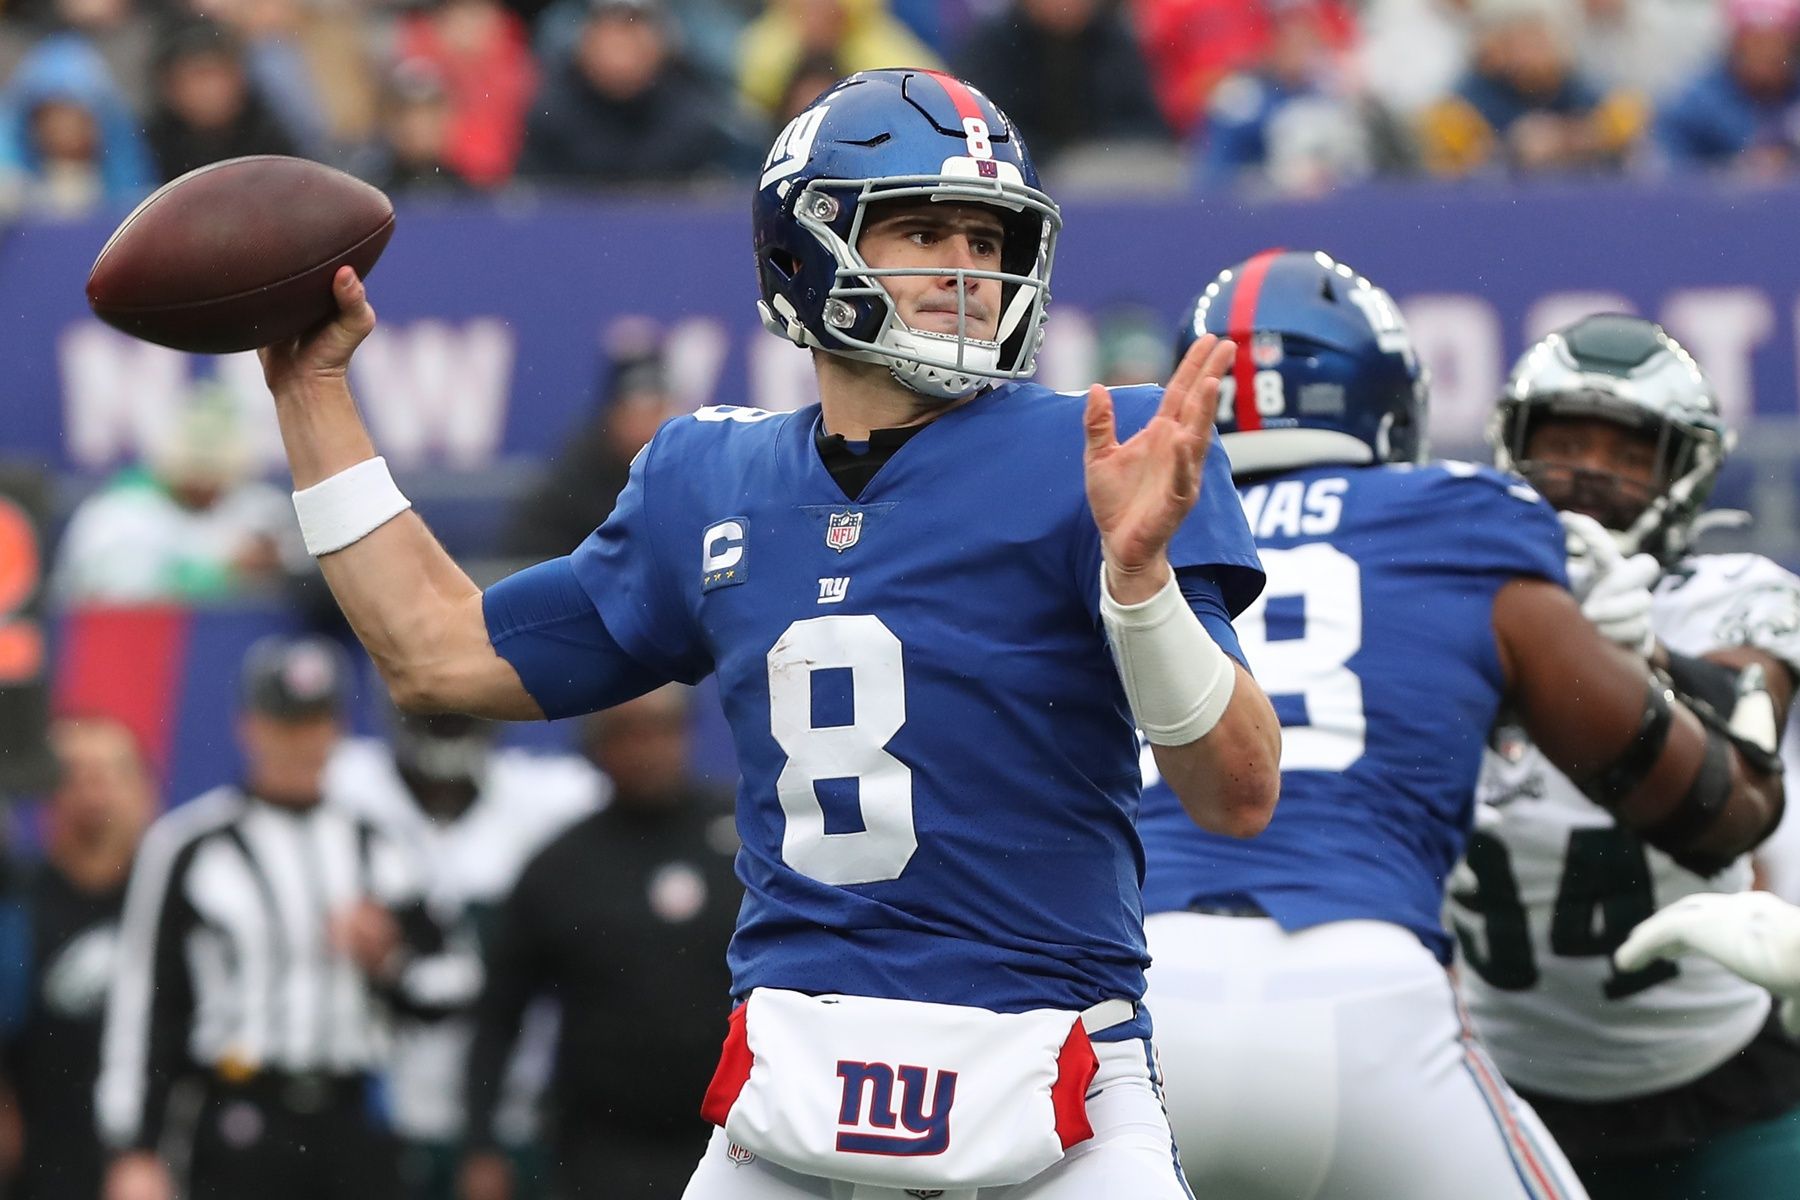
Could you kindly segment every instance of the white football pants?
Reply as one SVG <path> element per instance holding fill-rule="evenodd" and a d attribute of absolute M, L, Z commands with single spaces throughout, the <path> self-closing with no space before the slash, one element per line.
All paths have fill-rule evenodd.
<path fill-rule="evenodd" d="M 1172 1139 L 1145 1041 L 1130 1041 L 1093 1044 L 1100 1064 L 1087 1098 L 1087 1112 L 1095 1136 L 1071 1148 L 1065 1157 L 1027 1182 L 1001 1187 L 922 1192 L 855 1184 L 798 1174 L 732 1147 L 722 1130 L 715 1130 L 710 1144 L 683 1195 L 683 1200 L 911 1200 L 925 1193 L 943 1200 L 1190 1200 L 1175 1161 Z"/>
<path fill-rule="evenodd" d="M 1198 1200 L 1587 1200 L 1576 1176 L 1528 1106 L 1510 1090 L 1466 1028 L 1449 976 L 1411 932 L 1374 920 L 1337 922 L 1289 935 L 1267 918 L 1181 913 L 1153 915 L 1146 924 L 1153 964 L 1147 997 L 1167 1085 L 1168 1112 L 1190 1185 Z"/>

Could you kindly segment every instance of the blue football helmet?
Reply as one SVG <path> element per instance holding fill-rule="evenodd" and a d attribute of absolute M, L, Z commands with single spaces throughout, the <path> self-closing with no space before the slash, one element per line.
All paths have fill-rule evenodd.
<path fill-rule="evenodd" d="M 1177 361 L 1204 332 L 1230 337 L 1238 346 L 1233 370 L 1222 385 L 1216 424 L 1237 477 L 1327 463 L 1418 462 L 1425 457 L 1427 384 L 1400 312 L 1387 293 L 1324 253 L 1268 250 L 1224 271 L 1192 302 L 1177 338 Z"/>
<path fill-rule="evenodd" d="M 992 383 L 1030 376 L 1042 337 L 1050 271 L 1061 220 L 1056 204 L 1043 192 L 1019 132 L 987 97 L 948 75 L 921 69 L 884 69 L 854 74 L 823 94 L 781 132 L 764 163 L 753 207 L 754 244 L 761 291 L 759 312 L 767 329 L 800 345 L 886 365 L 901 383 L 932 400 L 956 400 Z M 871 203 L 920 198 L 992 206 L 1003 223 L 1001 270 L 872 269 L 856 249 Z M 952 275 L 967 279 L 998 279 L 1003 291 L 996 339 L 971 337 L 963 314 L 956 334 L 912 330 L 900 318 L 880 278 L 898 275 Z"/>

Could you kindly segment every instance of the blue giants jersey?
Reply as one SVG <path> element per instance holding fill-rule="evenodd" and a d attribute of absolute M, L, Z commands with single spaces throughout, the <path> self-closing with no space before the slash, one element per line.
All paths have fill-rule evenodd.
<path fill-rule="evenodd" d="M 1377 919 L 1409 928 L 1445 962 L 1451 947 L 1440 921 L 1444 881 L 1464 848 L 1485 740 L 1501 704 L 1504 682 L 1492 630 L 1492 603 L 1503 583 L 1532 576 L 1565 584 L 1564 535 L 1555 514 L 1526 484 L 1485 467 L 1438 463 L 1430 466 L 1322 467 L 1287 473 L 1244 487 L 1241 496 L 1268 575 L 1267 593 L 1236 622 L 1240 641 L 1283 725 L 1281 793 L 1272 822 L 1260 837 L 1236 842 L 1195 828 L 1166 785 L 1147 787 L 1140 821 L 1148 862 L 1145 902 L 1149 912 L 1182 910 L 1198 904 L 1252 902 L 1290 931 L 1342 919 Z"/>
<path fill-rule="evenodd" d="M 640 456 L 614 515 L 574 555 L 573 569 L 611 634 L 630 656 L 663 676 L 688 680 L 716 671 L 741 770 L 739 872 L 748 890 L 729 955 L 737 993 L 760 986 L 974 1005 L 1001 1011 L 1086 1006 L 1108 997 L 1139 997 L 1143 987 L 1137 749 L 1125 701 L 1097 616 L 1100 552 L 1083 479 L 1082 399 L 1023 384 L 1002 387 L 941 416 L 904 443 L 851 503 L 821 461 L 815 441 L 821 412 L 712 409 L 668 423 Z M 1197 507 L 1170 549 L 1176 567 L 1211 566 L 1232 614 L 1256 596 L 1262 576 L 1222 451 L 1213 450 Z M 1141 387 L 1115 393 L 1122 437 L 1152 416 L 1160 391 Z"/>

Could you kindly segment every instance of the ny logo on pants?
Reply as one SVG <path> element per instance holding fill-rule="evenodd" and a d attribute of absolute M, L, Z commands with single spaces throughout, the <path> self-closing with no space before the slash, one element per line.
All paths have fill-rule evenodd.
<path fill-rule="evenodd" d="M 929 1156 L 943 1153 L 950 1143 L 949 1117 L 956 1089 L 957 1073 L 938 1069 L 929 1112 L 925 1111 L 928 1068 L 839 1060 L 836 1071 L 843 1083 L 836 1148 L 839 1152 L 876 1155 Z M 897 1123 L 912 1135 L 865 1132 L 868 1128 L 895 1130 Z M 893 1101 L 897 1081 L 901 1092 L 898 1115 Z M 864 1094 L 868 1096 L 865 1120 Z"/>

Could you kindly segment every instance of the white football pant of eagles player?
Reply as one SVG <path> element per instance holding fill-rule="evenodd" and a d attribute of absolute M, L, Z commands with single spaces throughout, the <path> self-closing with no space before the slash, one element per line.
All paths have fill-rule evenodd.
<path fill-rule="evenodd" d="M 1565 588 L 1565 533 L 1553 509 L 1519 479 L 1486 466 L 1424 460 L 1425 384 L 1404 326 L 1387 294 L 1323 254 L 1267 251 L 1222 273 L 1194 303 L 1189 330 L 1244 332 L 1231 403 L 1220 403 L 1221 438 L 1269 580 L 1264 596 L 1235 622 L 1244 649 L 1283 721 L 1282 797 L 1268 829 L 1252 841 L 1228 843 L 1186 823 L 1160 785 L 1147 786 L 1138 823 L 1146 847 L 1145 906 L 1152 961 L 1148 999 L 1167 1076 L 1170 1118 L 1195 1195 L 1245 1200 L 1537 1200 L 1583 1195 L 1573 1171 L 1467 1030 L 1449 972 L 1453 942 L 1442 922 L 1445 886 L 1473 825 L 1473 790 L 1490 730 L 1502 711 L 1515 708 L 1552 757 L 1587 781 L 1596 815 L 1610 810 L 1678 853 L 1693 853 L 1696 833 L 1735 806 L 1752 815 L 1731 838 L 1702 843 L 1733 854 L 1762 835 L 1775 816 L 1774 780 L 1737 769 L 1734 751 L 1651 686 L 1647 666 L 1602 638 Z M 1729 765 L 1690 803 L 1696 764 L 1710 756 Z"/>
<path fill-rule="evenodd" d="M 1517 730 L 1502 730 L 1484 764 L 1478 792 L 1487 817 L 1471 845 L 1451 911 L 1464 952 L 1466 992 L 1476 1026 L 1508 1080 L 1532 1101 L 1597 1198 L 1765 1200 L 1800 1173 L 1800 1052 L 1771 1023 L 1769 994 L 1705 958 L 1616 964 L 1611 956 L 1638 922 L 1689 897 L 1741 892 L 1752 885 L 1750 858 L 1680 863 L 1617 825 Z M 1731 443 L 1709 383 L 1689 355 L 1656 325 L 1634 317 L 1601 315 L 1552 333 L 1522 356 L 1499 403 L 1492 434 L 1500 465 L 1520 470 L 1559 511 L 1569 532 L 1571 584 L 1603 634 L 1665 673 L 1679 694 L 1705 702 L 1745 748 L 1771 758 L 1800 666 L 1800 579 L 1760 555 L 1693 553 L 1694 527 Z M 1751 1160 L 1733 1146 L 1736 1136 L 1760 1140 Z"/>

